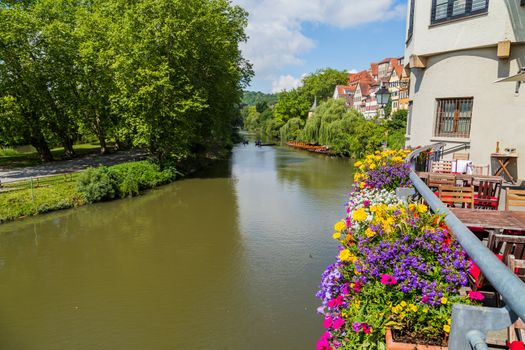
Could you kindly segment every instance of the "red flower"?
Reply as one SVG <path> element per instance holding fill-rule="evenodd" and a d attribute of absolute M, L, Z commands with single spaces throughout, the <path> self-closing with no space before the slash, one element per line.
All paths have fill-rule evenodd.
<path fill-rule="evenodd" d="M 525 345 L 523 342 L 519 341 L 515 341 L 511 343 L 507 341 L 507 346 L 509 350 L 525 350 Z"/>

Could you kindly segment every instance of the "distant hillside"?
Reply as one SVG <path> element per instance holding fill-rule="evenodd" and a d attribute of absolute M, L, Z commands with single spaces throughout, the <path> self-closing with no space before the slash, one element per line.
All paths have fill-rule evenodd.
<path fill-rule="evenodd" d="M 244 105 L 248 105 L 252 106 L 256 105 L 260 103 L 266 102 L 267 105 L 272 105 L 276 103 L 277 103 L 277 94 L 267 94 L 262 92 L 246 91 L 245 91 L 243 95 L 242 102 Z"/>

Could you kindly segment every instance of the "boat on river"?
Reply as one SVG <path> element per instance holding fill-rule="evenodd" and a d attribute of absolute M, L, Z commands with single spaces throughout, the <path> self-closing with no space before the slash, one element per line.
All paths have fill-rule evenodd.
<path fill-rule="evenodd" d="M 289 146 L 297 149 L 306 150 L 310 152 L 315 153 L 330 155 L 335 155 L 327 146 L 315 145 L 302 142 L 294 141 L 288 141 L 287 144 Z"/>

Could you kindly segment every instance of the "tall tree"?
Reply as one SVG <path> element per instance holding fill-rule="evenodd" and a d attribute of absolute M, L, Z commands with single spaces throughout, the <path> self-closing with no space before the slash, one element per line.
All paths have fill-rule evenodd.
<path fill-rule="evenodd" d="M 348 73 L 344 71 L 340 71 L 332 68 L 326 68 L 315 71 L 317 72 L 308 75 L 303 78 L 303 85 L 301 88 L 302 92 L 308 96 L 312 102 L 316 97 L 318 101 L 325 100 L 332 96 L 336 85 L 347 85 L 348 81 Z"/>

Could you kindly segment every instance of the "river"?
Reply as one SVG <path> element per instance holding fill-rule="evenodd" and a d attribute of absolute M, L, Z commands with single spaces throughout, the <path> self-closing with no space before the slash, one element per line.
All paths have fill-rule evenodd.
<path fill-rule="evenodd" d="M 0 349 L 13 350 L 109 349 L 114 350 L 155 349 L 313 349 L 322 331 L 322 318 L 315 313 L 319 302 L 314 298 L 323 268 L 334 260 L 336 246 L 331 237 L 333 224 L 345 215 L 344 205 L 352 180 L 352 168 L 349 160 L 312 154 L 283 147 L 254 147 L 253 143 L 247 146 L 235 146 L 230 159 L 194 176 L 150 192 L 141 197 L 93 205 L 33 218 L 0 226 Z"/>

